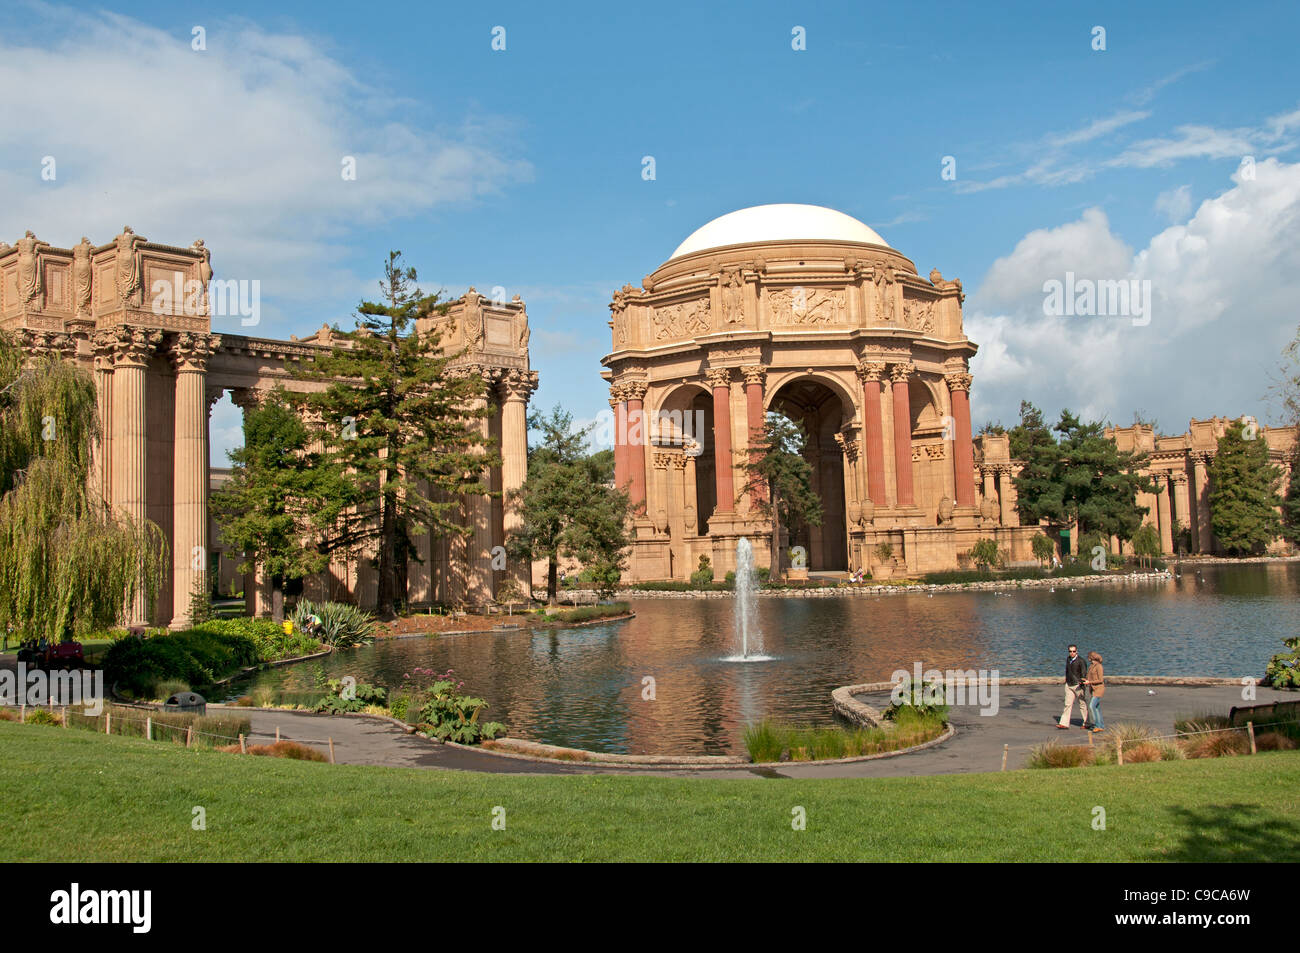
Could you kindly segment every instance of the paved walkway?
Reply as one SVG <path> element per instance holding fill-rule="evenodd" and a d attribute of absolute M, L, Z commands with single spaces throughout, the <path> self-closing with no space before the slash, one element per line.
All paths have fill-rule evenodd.
<path fill-rule="evenodd" d="M 441 745 L 378 719 L 332 716 L 290 711 L 248 711 L 254 744 L 270 742 L 278 725 L 282 738 L 301 741 L 327 752 L 329 737 L 333 736 L 337 763 L 502 773 L 547 774 L 628 774 L 722 778 L 827 778 L 907 776 L 1000 771 L 1004 743 L 1011 746 L 1007 768 L 1022 768 L 1032 746 L 1048 741 L 1086 745 L 1090 734 L 1081 730 L 1077 705 L 1072 713 L 1074 726 L 1069 732 L 1055 728 L 1064 700 L 1060 686 L 1003 686 L 996 714 L 985 716 L 974 706 L 955 707 L 949 716 L 957 731 L 951 740 L 929 749 L 894 757 L 844 764 L 818 765 L 779 764 L 704 770 L 693 770 L 535 762 Z M 1232 686 L 1196 687 L 1153 687 L 1113 685 L 1107 689 L 1102 711 L 1107 723 L 1138 722 L 1170 734 L 1178 716 L 1226 712 L 1235 705 L 1243 705 L 1240 688 Z M 1256 703 L 1298 699 L 1296 694 L 1258 688 Z M 887 704 L 887 698 L 863 697 L 869 704 Z M 1092 735 L 1095 744 L 1103 744 L 1109 734 Z"/>

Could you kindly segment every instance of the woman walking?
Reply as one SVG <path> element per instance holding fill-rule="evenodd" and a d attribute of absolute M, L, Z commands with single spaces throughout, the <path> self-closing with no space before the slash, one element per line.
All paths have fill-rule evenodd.
<path fill-rule="evenodd" d="M 1104 731 L 1104 722 L 1101 711 L 1101 700 L 1105 690 L 1103 662 L 1102 656 L 1094 650 L 1088 653 L 1089 666 L 1084 683 L 1090 691 L 1090 697 L 1088 701 L 1088 709 L 1093 732 L 1099 732 Z"/>

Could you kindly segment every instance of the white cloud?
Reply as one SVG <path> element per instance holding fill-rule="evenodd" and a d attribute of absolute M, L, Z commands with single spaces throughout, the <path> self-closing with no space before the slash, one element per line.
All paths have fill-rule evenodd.
<path fill-rule="evenodd" d="M 1112 232 L 1103 213 L 1089 209 L 1078 221 L 1028 234 L 1009 255 L 996 261 L 970 303 L 965 330 L 982 349 L 973 362 L 975 417 L 1015 421 L 1019 400 L 1030 399 L 1052 415 L 1062 407 L 1127 425 L 1138 408 L 1155 414 L 1165 432 L 1182 432 L 1189 418 L 1251 413 L 1269 420 L 1268 389 L 1281 361 L 1281 349 L 1296 333 L 1294 302 L 1300 293 L 1300 166 L 1271 159 L 1256 164 L 1253 181 L 1234 174 L 1232 187 L 1201 204 L 1189 221 L 1164 229 L 1134 256 Z M 1047 317 L 1042 312 L 1042 284 L 1069 269 L 1081 277 L 1150 280 L 1153 299 L 1151 324 L 1135 327 L 1130 319 L 1099 317 Z"/>
<path fill-rule="evenodd" d="M 1182 185 L 1172 189 L 1164 191 L 1157 196 L 1154 206 L 1155 210 L 1165 216 L 1172 222 L 1177 223 L 1186 219 L 1191 212 L 1192 202 L 1189 185 Z"/>
<path fill-rule="evenodd" d="M 57 8 L 43 28 L 0 39 L 0 86 L 8 90 L 0 133 L 0 235 L 10 242 L 28 228 L 55 245 L 74 245 L 84 233 L 97 243 L 107 242 L 127 223 L 151 240 L 184 246 L 201 236 L 212 250 L 217 276 L 261 279 L 263 298 L 286 304 L 353 302 L 359 278 L 346 266 L 346 242 L 353 228 L 416 215 L 442 204 L 469 201 L 531 177 L 530 165 L 509 153 L 510 131 L 491 116 L 424 116 L 418 107 L 373 87 L 311 37 L 274 33 L 241 21 L 207 21 L 207 50 L 193 51 L 188 33 L 177 36 L 122 16 Z M 57 180 L 41 182 L 40 161 L 46 154 L 56 158 Z M 342 179 L 343 157 L 356 157 L 356 181 Z M 290 329 L 265 320 L 258 334 L 287 336 Z"/>

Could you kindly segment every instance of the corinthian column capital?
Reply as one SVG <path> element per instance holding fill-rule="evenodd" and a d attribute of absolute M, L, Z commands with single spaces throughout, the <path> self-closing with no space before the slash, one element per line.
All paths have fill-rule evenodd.
<path fill-rule="evenodd" d="M 971 374 L 967 373 L 953 373 L 945 375 L 945 380 L 950 391 L 954 392 L 959 391 L 963 391 L 969 393 L 973 379 Z"/>
<path fill-rule="evenodd" d="M 199 333 L 181 332 L 172 343 L 171 356 L 178 372 L 206 372 L 209 358 L 219 349 L 221 341 L 219 336 Z"/>
<path fill-rule="evenodd" d="M 887 367 L 886 363 L 873 361 L 861 361 L 857 368 L 857 376 L 865 383 L 882 381 L 886 373 Z"/>
<path fill-rule="evenodd" d="M 915 365 L 910 362 L 905 362 L 892 365 L 890 371 L 891 380 L 895 383 L 905 383 L 912 375 L 915 371 Z"/>
<path fill-rule="evenodd" d="M 644 399 L 648 389 L 648 383 L 644 381 L 631 381 L 623 385 L 623 394 L 625 399 L 640 401 Z"/>
<path fill-rule="evenodd" d="M 705 373 L 706 380 L 711 389 L 715 389 L 723 387 L 729 387 L 731 382 L 731 370 L 728 368 L 710 368 Z"/>
<path fill-rule="evenodd" d="M 526 403 L 538 385 L 538 373 L 534 371 L 527 371 L 516 369 L 511 369 L 504 374 L 500 385 L 504 401 L 518 401 Z"/>
<path fill-rule="evenodd" d="M 764 384 L 766 372 L 766 368 L 761 365 L 745 365 L 740 368 L 740 370 L 746 385 L 756 384 L 760 386 Z"/>
<path fill-rule="evenodd" d="M 114 330 L 111 347 L 115 366 L 120 367 L 124 366 L 145 367 L 156 349 L 163 343 L 163 332 L 134 327 L 120 326 Z"/>

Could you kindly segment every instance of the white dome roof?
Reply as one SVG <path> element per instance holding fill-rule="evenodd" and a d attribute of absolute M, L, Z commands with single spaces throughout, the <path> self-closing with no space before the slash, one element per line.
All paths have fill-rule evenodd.
<path fill-rule="evenodd" d="M 739 244 L 785 240 L 820 240 L 841 241 L 889 246 L 873 229 L 847 214 L 825 207 L 797 204 L 770 204 L 742 209 L 716 218 L 698 229 L 677 247 L 670 260 L 703 250 Z"/>

